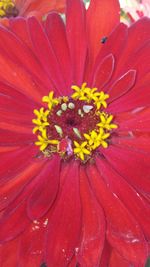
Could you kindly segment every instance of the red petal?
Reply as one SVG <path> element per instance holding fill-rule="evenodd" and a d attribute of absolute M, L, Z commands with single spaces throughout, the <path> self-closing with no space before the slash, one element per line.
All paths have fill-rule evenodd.
<path fill-rule="evenodd" d="M 44 31 L 44 29 L 42 27 L 34 17 L 28 19 L 29 30 L 35 53 L 38 55 L 38 58 L 44 70 L 47 74 L 50 79 L 51 79 L 52 83 L 55 87 L 57 90 L 55 91 L 62 93 L 62 89 L 65 88 L 64 80 L 63 79 L 62 74 L 59 67 L 58 61 L 51 46 L 50 46 L 48 38 Z M 49 86 L 52 87 L 52 86 L 53 85 Z"/>
<path fill-rule="evenodd" d="M 0 244 L 0 266 L 5 267 L 14 267 L 18 265 L 18 257 L 19 245 L 20 239 L 18 238 L 16 239 L 15 239 L 4 244 L 1 246 Z"/>
<path fill-rule="evenodd" d="M 7 57 L 6 57 L 4 53 L 3 52 L 3 56 L 1 53 L 0 58 L 0 81 L 8 83 L 12 88 L 16 89 L 27 96 L 27 97 L 31 97 L 31 99 L 40 103 L 41 103 L 41 100 L 42 96 L 38 90 L 39 86 L 36 84 L 35 83 L 32 76 L 21 66 L 16 64 Z"/>
<path fill-rule="evenodd" d="M 1 189 L 0 204 L 0 210 L 5 208 L 21 193 L 23 198 L 23 193 L 22 191 L 24 188 L 26 186 L 28 193 L 29 191 L 28 185 L 31 180 L 40 172 L 43 167 L 45 161 L 38 161 L 29 164 L 21 170 L 17 174 L 7 181 L 5 181 Z M 32 190 L 33 192 L 33 189 Z"/>
<path fill-rule="evenodd" d="M 0 63 L 1 61 L 0 68 L 0 79 L 7 82 L 13 87 L 27 95 L 27 97 L 31 97 L 34 101 L 36 100 L 41 102 L 41 99 L 44 93 L 43 88 L 43 83 L 42 79 L 47 80 L 45 75 L 42 69 L 37 62 L 37 60 L 34 56 L 31 50 L 26 46 L 13 34 L 0 26 L 0 33 L 1 37 L 0 42 Z M 11 52 L 11 56 L 8 56 L 8 50 L 12 51 Z M 35 78 L 38 77 L 38 81 L 37 78 Z M 48 88 L 48 82 L 47 85 Z M 5 42 L 5 47 L 4 45 Z"/>
<path fill-rule="evenodd" d="M 144 136 L 134 137 L 136 136 L 131 137 L 133 136 L 128 136 L 126 137 L 121 138 L 119 137 L 113 137 L 111 140 L 113 144 L 118 146 L 123 149 L 126 148 L 128 148 L 132 150 L 132 151 L 143 152 L 149 153 L 150 149 L 150 142 L 149 138 L 147 138 Z"/>
<path fill-rule="evenodd" d="M 45 246 L 44 242 L 47 229 L 48 225 L 48 219 L 47 217 L 40 220 L 34 220 L 21 236 L 20 245 L 20 250 L 18 254 L 18 259 L 20 266 L 26 267 L 40 267 L 43 262 Z"/>
<path fill-rule="evenodd" d="M 6 182 L 7 179 L 11 179 L 9 178 L 14 176 L 12 175 L 18 174 L 20 170 L 21 170 L 34 160 L 35 155 L 36 157 L 36 152 L 37 148 L 35 146 L 29 145 L 28 146 L 22 147 L 15 151 L 13 151 L 8 154 L 7 152 L 2 154 L 1 157 L 1 167 L 0 169 L 1 183 Z"/>
<path fill-rule="evenodd" d="M 79 244 L 81 223 L 81 209 L 80 202 L 79 183 L 79 179 L 78 166 L 76 162 L 70 163 L 70 167 L 69 171 L 66 176 L 64 184 L 62 188 L 56 204 L 50 219 L 48 231 L 47 242 L 46 261 L 49 267 L 53 266 L 62 267 L 66 267 L 71 260 L 75 252 L 75 248 L 77 248 Z"/>
<path fill-rule="evenodd" d="M 6 83 L 0 82 L 0 91 L 1 95 L 0 102 L 0 109 L 2 109 L 2 108 L 8 111 L 12 109 L 12 111 L 16 111 L 19 113 L 33 112 L 33 108 L 37 107 L 37 103 L 35 107 L 35 102 L 30 99 L 23 94 L 19 92 L 12 87 L 10 86 Z M 8 108 L 9 106 L 9 110 Z"/>
<path fill-rule="evenodd" d="M 30 222 L 25 212 L 26 204 L 25 202 L 22 202 L 17 208 L 8 214 L 6 211 L 6 215 L 4 212 L 4 216 L 0 221 L 0 230 L 1 228 L 0 235 L 0 241 L 3 242 L 11 240 L 22 232 Z"/>
<path fill-rule="evenodd" d="M 73 73 L 73 83 L 78 84 L 80 84 L 79 85 L 83 83 L 83 78 L 85 62 L 87 50 L 86 34 L 85 23 L 85 8 L 82 0 L 69 0 L 67 1 L 66 22 L 66 27 L 68 43 L 69 44 L 71 60 Z"/>
<path fill-rule="evenodd" d="M 0 128 L 5 130 L 9 130 L 9 131 L 21 133 L 25 134 L 29 134 L 30 135 L 32 131 L 32 126 L 28 124 L 29 125 L 23 126 L 18 123 L 18 124 L 12 120 L 11 124 L 9 119 L 8 121 L 6 116 L 5 119 L 1 120 L 3 121 L 0 120 Z M 6 121 L 8 122 L 5 122 Z"/>
<path fill-rule="evenodd" d="M 29 47 L 32 49 L 32 45 L 30 37 L 28 30 L 27 20 L 22 17 L 16 17 L 14 21 L 14 19 L 9 19 L 9 24 L 10 24 L 9 26 L 10 28 L 19 38 L 20 39 Z"/>
<path fill-rule="evenodd" d="M 119 12 L 120 14 L 120 9 L 119 2 L 116 0 L 90 0 L 90 5 L 87 12 L 87 27 L 88 39 L 89 49 L 91 53 L 91 57 L 93 60 L 96 56 L 101 46 L 100 42 L 103 37 L 108 36 L 116 25 L 119 24 L 120 19 Z"/>
<path fill-rule="evenodd" d="M 103 153 L 106 158 L 111 165 L 115 168 L 118 173 L 126 179 L 129 184 L 130 184 L 140 192 L 150 193 L 150 181 L 149 177 L 150 169 L 150 158 L 146 156 L 148 155 L 147 154 L 141 153 L 124 148 L 123 149 L 115 146 L 108 146 L 110 147 L 106 150 L 108 151 L 103 150 Z"/>
<path fill-rule="evenodd" d="M 141 264 L 142 267 L 148 255 L 147 246 L 143 233 L 137 222 L 131 214 L 125 207 L 118 197 L 114 194 L 110 192 L 109 188 L 99 173 L 94 165 L 89 165 L 87 172 L 92 186 L 97 198 L 101 204 L 104 209 L 107 220 L 107 237 L 110 244 L 115 248 L 116 248 L 119 253 L 128 260 L 136 264 Z"/>
<path fill-rule="evenodd" d="M 122 267 L 126 267 L 133 266 L 132 263 L 127 261 L 120 255 L 119 254 L 116 250 L 113 250 L 111 256 L 109 264 L 109 267 L 118 267 L 116 266 L 120 267 L 118 266 Z M 134 263 L 134 267 L 139 267 L 139 264 L 137 264 L 135 265 Z"/>
<path fill-rule="evenodd" d="M 77 260 L 81 266 L 85 266 L 87 267 L 94 266 L 98 266 L 103 249 L 105 237 L 105 220 L 104 216 L 103 211 L 100 206 L 99 206 L 91 189 L 88 182 L 87 176 L 85 172 L 85 168 L 80 167 L 80 189 L 82 208 L 82 230 L 83 228 L 81 242 L 78 249 L 76 253 Z"/>
<path fill-rule="evenodd" d="M 119 72 L 122 66 L 123 69 L 124 67 L 128 61 L 132 63 L 131 60 L 131 55 L 132 55 L 137 52 L 137 51 L 141 46 L 142 45 L 149 40 L 149 33 L 150 23 L 149 19 L 145 17 L 137 21 L 136 23 L 132 24 L 128 31 L 128 37 L 126 45 L 124 50 L 123 53 L 120 53 L 120 56 L 118 70 Z M 143 59 L 142 62 L 143 64 Z M 140 66 L 141 68 L 141 63 Z"/>
<path fill-rule="evenodd" d="M 51 160 L 47 162 L 47 164 L 44 168 L 36 178 L 37 185 L 30 196 L 28 200 L 28 214 L 31 219 L 32 220 L 37 219 L 41 217 L 49 210 L 55 199 L 57 194 L 59 184 L 60 164 L 60 157 L 54 156 Z"/>
<path fill-rule="evenodd" d="M 128 131 L 150 131 L 150 109 L 148 109 L 144 112 L 141 112 L 137 110 L 137 113 L 136 110 L 131 114 L 131 118 L 126 120 L 119 121 L 121 117 L 121 115 L 116 117 L 116 121 L 120 122 L 119 123 L 119 130 Z"/>
<path fill-rule="evenodd" d="M 150 97 L 149 82 L 146 82 L 146 83 L 142 85 L 138 83 L 138 84 L 134 86 L 131 91 L 127 92 L 129 93 L 122 96 L 122 97 L 111 103 L 111 104 L 108 108 L 109 111 L 112 112 L 112 113 L 117 111 L 117 113 L 122 112 L 123 112 L 138 108 L 139 107 L 145 107 L 150 105 Z"/>
<path fill-rule="evenodd" d="M 72 72 L 68 45 L 66 35 L 65 27 L 64 23 L 59 15 L 55 13 L 53 13 L 49 15 L 46 20 L 46 32 L 49 39 L 49 41 L 55 53 L 57 59 L 59 63 L 61 71 L 63 74 L 65 80 L 66 86 L 66 94 L 69 93 L 70 93 L 70 88 L 72 81 Z"/>
<path fill-rule="evenodd" d="M 109 188 L 110 191 L 114 194 L 123 202 L 126 207 L 131 213 L 142 227 L 142 228 L 147 240 L 149 240 L 150 238 L 150 226 L 149 228 L 150 222 L 150 207 L 149 203 L 142 198 L 133 187 L 129 184 L 111 167 L 109 163 L 103 161 L 99 158 L 97 158 L 96 163 L 98 169 L 106 183 Z M 144 220 L 146 216 L 147 220 Z"/>
<path fill-rule="evenodd" d="M 26 145 L 33 144 L 33 142 L 35 138 L 33 134 L 32 133 L 30 134 L 26 134 L 6 130 L 0 129 L 0 134 L 1 138 L 0 141 L 2 142 L 0 142 L 2 146 L 12 146 L 17 145 L 22 146 L 26 144 Z"/>
<path fill-rule="evenodd" d="M 30 134 L 32 133 L 33 125 L 32 121 L 33 117 L 33 111 L 31 114 L 28 110 L 27 114 L 26 112 L 22 113 L 20 111 L 20 114 L 16 112 L 11 112 L 10 109 L 8 113 L 8 108 L 4 110 L 3 111 L 0 107 L 1 118 L 0 116 L 0 122 L 2 125 L 6 125 L 4 124 L 8 125 L 8 127 L 6 126 L 6 128 L 4 129 L 12 130 L 12 129 L 17 132 L 19 132 L 20 131 L 16 129 L 12 126 L 16 124 L 16 128 L 21 129 L 20 132 L 24 129 L 24 133 L 28 133 Z M 0 128 L 4 128 L 4 126 L 3 126 Z M 10 128 L 9 126 L 10 125 Z"/>
<path fill-rule="evenodd" d="M 150 57 L 149 50 L 150 52 L 150 41 L 148 41 L 137 50 L 133 55 L 131 54 L 129 61 L 124 65 L 124 69 L 132 68 L 136 70 L 138 74 L 137 77 L 137 81 L 139 81 L 144 78 L 142 77 L 146 75 L 150 72 L 150 67 L 149 63 Z M 142 65 L 141 63 L 142 61 Z"/>
<path fill-rule="evenodd" d="M 98 87 L 99 90 L 101 90 L 105 84 L 107 84 L 111 77 L 114 69 L 114 62 L 115 60 L 113 55 L 111 54 L 110 54 L 104 58 L 100 63 L 100 64 L 96 66 L 98 67 L 94 69 L 94 75 L 92 85 L 96 87 Z"/>
<path fill-rule="evenodd" d="M 102 59 L 108 55 L 108 53 L 114 55 L 115 61 L 117 63 L 123 50 L 126 45 L 126 41 L 128 34 L 128 29 L 126 25 L 122 23 L 121 23 L 115 27 L 112 32 L 108 37 L 108 38 L 104 44 L 101 44 L 101 49 L 96 59 L 96 64 L 98 64 Z"/>
<path fill-rule="evenodd" d="M 18 146 L 0 146 L 0 153 L 6 152 L 10 152 L 18 149 L 20 147 Z"/>
<path fill-rule="evenodd" d="M 134 70 L 130 70 L 116 80 L 114 84 L 112 85 L 110 89 L 108 87 L 109 98 L 108 102 L 111 102 L 123 95 L 127 93 L 133 86 L 135 82 L 136 75 L 136 71 Z"/>
<path fill-rule="evenodd" d="M 109 261 L 110 257 L 111 251 L 112 250 L 110 245 L 108 243 L 106 239 L 105 242 L 105 243 L 102 255 L 100 261 L 100 263 L 99 267 L 104 267 L 108 266 Z"/>

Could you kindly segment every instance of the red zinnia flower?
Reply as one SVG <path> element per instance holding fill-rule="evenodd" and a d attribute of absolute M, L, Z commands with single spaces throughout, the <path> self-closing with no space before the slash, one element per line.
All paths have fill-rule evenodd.
<path fill-rule="evenodd" d="M 63 12 L 64 10 L 65 4 L 65 0 L 19 0 L 1 0 L 0 3 L 0 22 L 5 25 L 7 26 L 9 22 L 8 21 L 11 17 L 15 17 L 19 16 L 24 17 L 29 17 L 34 16 L 40 19 L 49 12 L 53 10 L 60 12 Z"/>
<path fill-rule="evenodd" d="M 86 12 L 83 2 L 79 0 L 67 0 L 66 25 L 58 14 L 51 12 L 43 26 L 34 18 L 15 20 L 10 20 L 10 30 L 0 27 L 0 102 L 1 166 L 0 170 L 1 180 L 1 219 L 0 223 L 1 257 L 1 266 L 8 267 L 22 266 L 29 267 L 47 266 L 52 267 L 70 267 L 79 266 L 83 267 L 106 266 L 112 267 L 127 266 L 143 267 L 149 254 L 150 224 L 150 181 L 149 176 L 150 160 L 149 153 L 150 149 L 149 132 L 150 111 L 148 107 L 150 103 L 149 77 L 149 46 L 149 19 L 145 18 L 133 24 L 131 28 L 119 23 L 119 6 L 116 0 L 103 1 L 92 0 L 89 8 Z"/>

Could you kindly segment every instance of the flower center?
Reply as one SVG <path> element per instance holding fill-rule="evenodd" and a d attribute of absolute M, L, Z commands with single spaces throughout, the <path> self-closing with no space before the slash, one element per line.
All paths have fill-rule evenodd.
<path fill-rule="evenodd" d="M 18 15 L 18 11 L 15 6 L 14 2 L 11 0 L 0 0 L 0 16 L 1 18 L 6 17 L 16 17 Z"/>
<path fill-rule="evenodd" d="M 108 148 L 108 143 L 112 130 L 117 128 L 116 124 L 112 123 L 113 119 L 113 115 L 109 114 L 104 111 L 108 105 L 106 101 L 110 96 L 102 91 L 100 93 L 97 88 L 91 88 L 87 87 L 86 83 L 83 83 L 81 87 L 75 86 L 71 86 L 74 91 L 72 95 L 55 98 L 54 96 L 54 92 L 51 91 L 48 96 L 44 96 L 42 100 L 43 102 L 47 103 L 47 108 L 41 107 L 40 110 L 35 109 L 34 113 L 37 117 L 31 121 L 36 125 L 33 129 L 33 133 L 37 135 L 38 141 L 35 142 L 35 145 L 39 146 L 40 151 L 46 156 L 50 156 L 54 153 L 58 153 L 62 158 L 67 159 L 74 157 L 81 160 L 83 162 L 85 162 L 94 156 L 100 146 L 104 148 Z"/>

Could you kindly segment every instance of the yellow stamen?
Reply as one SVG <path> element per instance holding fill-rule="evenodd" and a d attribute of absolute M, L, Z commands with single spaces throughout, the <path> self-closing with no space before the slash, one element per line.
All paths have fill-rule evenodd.
<path fill-rule="evenodd" d="M 107 100 L 109 97 L 109 95 L 104 93 L 102 90 L 101 92 L 99 92 L 95 97 L 94 95 L 93 100 L 96 102 L 94 102 L 98 110 L 99 109 L 101 108 L 102 105 L 105 109 L 107 106 L 106 98 Z"/>
<path fill-rule="evenodd" d="M 85 100 L 86 100 L 85 92 L 86 88 L 87 90 L 86 83 L 83 83 L 81 87 L 80 89 L 80 87 L 75 85 L 71 86 L 71 88 L 76 92 L 74 93 L 73 93 L 71 97 L 74 99 Z"/>
<path fill-rule="evenodd" d="M 90 155 L 90 151 L 86 148 L 87 142 L 86 141 L 80 144 L 78 142 L 74 141 L 75 148 L 74 149 L 74 154 L 78 156 L 81 160 L 84 160 L 85 159 L 85 155 Z"/>
<path fill-rule="evenodd" d="M 107 139 L 110 135 L 110 133 L 105 133 L 104 129 L 102 128 L 100 128 L 99 131 L 99 135 L 100 145 L 102 145 L 102 147 L 107 148 L 108 147 L 108 143 L 104 140 Z"/>
<path fill-rule="evenodd" d="M 86 100 L 88 101 L 86 102 L 90 102 L 92 100 L 96 100 L 97 98 L 98 96 L 99 98 L 100 92 L 99 93 L 97 88 L 91 88 L 93 89 L 89 88 L 87 88 L 86 87 L 85 92 L 87 96 Z"/>
<path fill-rule="evenodd" d="M 53 106 L 58 105 L 59 101 L 59 99 L 57 98 L 53 98 L 54 93 L 55 92 L 51 91 L 48 96 L 44 96 L 42 99 L 42 101 L 48 103 L 48 108 L 51 110 Z"/>
<path fill-rule="evenodd" d="M 33 133 L 36 133 L 36 131 L 41 131 L 42 133 L 42 131 L 45 127 L 49 125 L 49 124 L 48 120 L 47 122 L 48 116 L 50 112 L 49 110 L 44 111 L 44 110 L 43 106 L 41 109 L 40 107 L 40 110 L 35 109 L 34 112 L 34 113 L 37 117 L 37 119 L 33 119 L 32 121 L 35 125 L 36 123 L 36 127 L 33 128 Z"/>
<path fill-rule="evenodd" d="M 112 119 L 113 121 L 113 117 L 112 115 L 108 116 L 107 114 L 103 113 L 104 114 L 100 114 L 100 123 L 97 124 L 97 126 L 98 126 L 105 129 L 109 130 L 116 129 L 118 126 L 115 124 L 111 123 Z"/>
<path fill-rule="evenodd" d="M 49 144 L 54 145 L 58 145 L 59 141 L 57 140 L 49 140 L 47 136 L 46 130 L 45 128 L 42 132 L 42 136 L 38 135 L 38 141 L 35 142 L 35 145 L 40 146 L 40 151 L 46 150 L 45 149 Z"/>
<path fill-rule="evenodd" d="M 88 141 L 89 146 L 90 150 L 93 150 L 97 148 L 100 144 L 100 142 L 99 137 L 97 132 L 93 130 L 88 136 L 88 134 L 84 134 L 84 136 Z"/>

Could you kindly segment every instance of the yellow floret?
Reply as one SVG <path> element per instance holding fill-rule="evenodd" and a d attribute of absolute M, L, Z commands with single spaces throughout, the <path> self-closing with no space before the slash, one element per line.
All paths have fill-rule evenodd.
<path fill-rule="evenodd" d="M 111 115 L 108 116 L 107 114 L 103 113 L 104 114 L 100 114 L 100 122 L 96 125 L 98 126 L 105 129 L 109 130 L 116 129 L 118 126 L 115 124 L 110 122 L 113 120 L 113 116 Z"/>
<path fill-rule="evenodd" d="M 37 117 L 37 119 L 33 119 L 32 121 L 35 125 L 36 123 L 36 127 L 33 128 L 33 133 L 36 133 L 37 130 L 38 132 L 38 130 L 42 132 L 42 131 L 45 127 L 49 125 L 49 124 L 48 120 L 47 122 L 48 116 L 50 112 L 49 110 L 44 111 L 44 110 L 43 106 L 41 109 L 40 107 L 40 110 L 35 109 L 34 112 L 34 113 Z"/>
<path fill-rule="evenodd" d="M 106 98 L 107 100 L 109 97 L 109 95 L 104 93 L 102 90 L 101 92 L 99 92 L 96 96 L 95 95 L 93 99 L 95 104 L 98 110 L 99 109 L 101 108 L 102 105 L 105 109 L 107 106 Z"/>
<path fill-rule="evenodd" d="M 80 144 L 78 142 L 74 141 L 75 148 L 74 149 L 74 154 L 78 156 L 76 157 L 78 157 L 82 160 L 84 161 L 85 157 L 85 155 L 90 155 L 90 151 L 86 148 L 87 142 L 86 141 Z"/>
<path fill-rule="evenodd" d="M 51 91 L 48 96 L 44 96 L 42 99 L 42 101 L 47 103 L 48 105 L 49 110 L 51 110 L 53 106 L 58 105 L 59 101 L 59 99 L 52 97 L 54 96 L 54 92 L 52 91 Z"/>
<path fill-rule="evenodd" d="M 49 144 L 54 145 L 58 145 L 59 141 L 57 140 L 49 140 L 47 136 L 46 129 L 45 129 L 42 131 L 42 135 L 38 135 L 38 141 L 35 142 L 35 145 L 40 146 L 40 150 L 42 151 L 46 149 L 46 148 Z"/>

